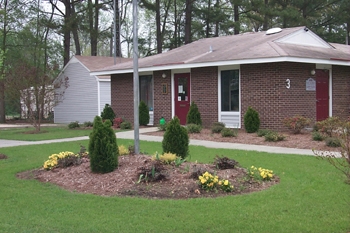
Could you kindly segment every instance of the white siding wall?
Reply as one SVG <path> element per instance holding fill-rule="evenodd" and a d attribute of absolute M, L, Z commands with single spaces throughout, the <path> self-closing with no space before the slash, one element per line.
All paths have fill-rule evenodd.
<path fill-rule="evenodd" d="M 100 115 L 103 110 L 105 106 L 105 104 L 111 104 L 111 82 L 109 81 L 101 81 L 99 82 L 100 92 L 100 101 L 99 108 L 97 113 Z"/>
<path fill-rule="evenodd" d="M 70 78 L 68 82 L 69 86 L 66 90 L 62 100 L 54 109 L 54 123 L 68 123 L 76 121 L 83 123 L 87 121 L 93 121 L 94 117 L 98 114 L 98 106 L 97 83 L 95 77 L 90 76 L 89 72 L 79 63 L 71 63 L 66 68 L 64 72 L 61 76 Z"/>

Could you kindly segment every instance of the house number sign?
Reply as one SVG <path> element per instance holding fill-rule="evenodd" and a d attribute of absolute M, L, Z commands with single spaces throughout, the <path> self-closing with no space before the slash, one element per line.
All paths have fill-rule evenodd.
<path fill-rule="evenodd" d="M 289 89 L 290 89 L 291 85 L 291 83 L 290 79 L 286 79 L 286 88 Z"/>

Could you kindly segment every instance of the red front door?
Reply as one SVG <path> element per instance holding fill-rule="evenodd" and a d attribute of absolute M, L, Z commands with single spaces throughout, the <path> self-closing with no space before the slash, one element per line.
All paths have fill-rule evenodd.
<path fill-rule="evenodd" d="M 329 74 L 328 70 L 316 70 L 316 119 L 317 121 L 321 121 L 327 119 L 329 116 Z"/>
<path fill-rule="evenodd" d="M 185 125 L 186 124 L 186 120 L 187 114 L 189 110 L 190 104 L 190 73 L 183 73 L 181 74 L 176 74 L 174 75 L 175 91 L 175 115 L 180 119 L 180 123 L 181 125 Z"/>

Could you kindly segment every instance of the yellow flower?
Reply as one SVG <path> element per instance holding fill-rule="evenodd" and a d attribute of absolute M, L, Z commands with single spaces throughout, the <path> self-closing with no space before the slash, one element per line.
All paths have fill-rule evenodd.
<path fill-rule="evenodd" d="M 225 179 L 224 184 L 226 187 L 229 183 L 229 181 L 227 180 L 226 181 Z"/>

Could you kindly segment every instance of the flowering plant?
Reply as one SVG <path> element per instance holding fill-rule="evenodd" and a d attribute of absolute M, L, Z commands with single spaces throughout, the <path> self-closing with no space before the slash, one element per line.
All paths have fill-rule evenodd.
<path fill-rule="evenodd" d="M 201 175 L 203 176 L 199 176 L 199 183 L 202 189 L 209 191 L 219 188 L 224 191 L 226 192 L 230 192 L 233 190 L 233 186 L 231 184 L 228 180 L 220 180 L 219 182 L 219 177 L 212 174 L 206 171 L 206 172 Z"/>
<path fill-rule="evenodd" d="M 293 116 L 295 117 L 286 118 L 283 120 L 283 124 L 289 129 L 293 131 L 293 133 L 297 134 L 301 132 L 301 130 L 310 124 L 310 119 L 302 116 Z"/>
<path fill-rule="evenodd" d="M 119 155 L 126 155 L 130 154 L 130 153 L 129 149 L 124 146 L 125 145 L 120 145 L 119 147 L 118 145 Z"/>
<path fill-rule="evenodd" d="M 44 162 L 43 167 L 46 170 L 51 170 L 54 168 L 59 166 L 60 162 L 70 158 L 74 158 L 77 159 L 82 157 L 86 157 L 88 156 L 88 152 L 81 153 L 75 154 L 74 153 L 69 151 L 64 151 L 66 152 L 61 152 L 57 154 L 52 154 L 47 161 Z M 70 166 L 68 165 L 74 163 L 74 161 L 70 162 L 66 162 L 68 161 L 61 163 L 61 166 Z"/>
<path fill-rule="evenodd" d="M 257 168 L 254 166 L 250 166 L 252 167 L 248 168 L 248 175 L 252 178 L 257 180 L 261 180 L 266 181 L 264 180 L 270 181 L 273 177 L 274 175 L 272 170 L 261 168 L 262 167 Z"/>

